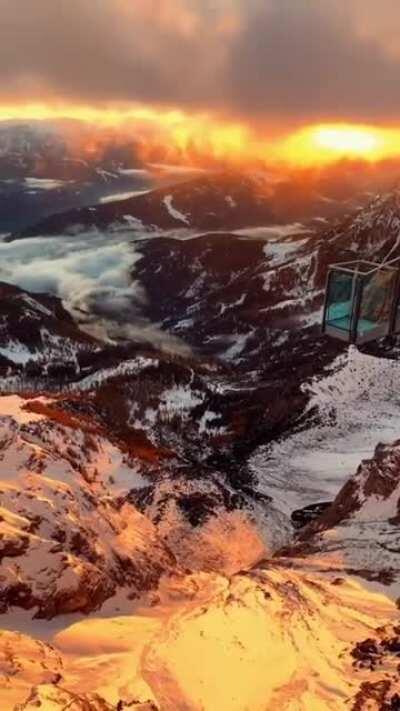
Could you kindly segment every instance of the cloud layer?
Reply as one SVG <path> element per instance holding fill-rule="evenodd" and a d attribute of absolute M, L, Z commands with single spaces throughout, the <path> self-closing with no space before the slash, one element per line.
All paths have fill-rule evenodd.
<path fill-rule="evenodd" d="M 147 321 L 141 313 L 146 297 L 143 289 L 133 276 L 135 264 L 141 256 L 134 248 L 132 233 L 117 233 L 110 240 L 110 235 L 94 231 L 73 236 L 40 237 L 6 242 L 0 240 L 0 281 L 11 283 L 33 293 L 50 293 L 62 299 L 66 308 L 73 314 L 86 330 L 101 338 L 124 339 L 149 342 L 163 349 L 176 352 L 187 353 L 190 349 L 174 337 L 160 330 L 157 325 Z M 138 233 L 138 239 L 143 238 L 143 234 Z"/>
<path fill-rule="evenodd" d="M 33 238 L 9 242 L 0 242 L 0 280 L 15 284 L 29 291 L 51 293 L 61 298 L 72 312 L 91 312 L 97 308 L 104 315 L 109 313 L 122 318 L 126 312 L 132 309 L 135 303 L 140 304 L 144 297 L 139 287 L 134 288 L 130 274 L 135 262 L 141 256 L 136 254 L 127 237 L 111 240 L 103 234 L 94 232 L 73 237 Z"/>
<path fill-rule="evenodd" d="M 400 21 L 400 4 L 395 0 L 364 0 L 202 0 L 58 0 L 37 0 L 21 4 L 15 0 L 0 0 L 2 39 L 0 47 L 1 101 L 39 100 L 45 96 L 73 102 L 97 103 L 136 102 L 183 107 L 189 109 L 207 109 L 254 118 L 284 118 L 289 120 L 353 118 L 359 120 L 396 117 L 400 108 L 397 80 L 400 68 L 400 49 L 394 29 Z"/>

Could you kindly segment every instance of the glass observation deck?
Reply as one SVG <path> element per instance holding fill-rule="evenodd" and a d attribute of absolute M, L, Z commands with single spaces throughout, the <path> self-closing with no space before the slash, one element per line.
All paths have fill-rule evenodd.
<path fill-rule="evenodd" d="M 323 322 L 323 331 L 328 335 L 353 344 L 363 344 L 390 335 L 400 332 L 399 285 L 399 268 L 388 265 L 381 265 L 366 261 L 349 262 L 330 266 L 327 284 Z"/>

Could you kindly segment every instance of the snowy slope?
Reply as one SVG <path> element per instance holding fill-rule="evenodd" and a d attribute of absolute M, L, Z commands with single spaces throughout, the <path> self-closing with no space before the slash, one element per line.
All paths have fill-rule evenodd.
<path fill-rule="evenodd" d="M 379 444 L 376 449 L 372 458 L 364 460 L 336 497 L 331 507 L 326 510 L 324 514 L 302 532 L 298 546 L 294 550 L 294 556 L 297 550 L 305 551 L 310 564 L 344 571 L 381 584 L 386 593 L 395 600 L 400 598 L 400 574 L 399 561 L 400 539 L 400 447 L 398 439 L 394 444 Z"/>
<path fill-rule="evenodd" d="M 288 517 L 295 510 L 313 504 L 332 501 L 343 484 L 352 474 L 362 460 L 373 455 L 377 442 L 392 442 L 398 438 L 400 431 L 400 403 L 398 391 L 400 380 L 400 362 L 364 355 L 353 347 L 333 363 L 322 378 L 316 378 L 302 387 L 309 400 L 305 411 L 301 417 L 293 434 L 256 451 L 251 459 L 250 464 L 258 479 L 260 491 L 272 498 L 273 505 Z"/>
<path fill-rule="evenodd" d="M 36 609 L 37 615 L 46 616 L 79 610 L 91 610 L 114 593 L 117 585 L 128 587 L 134 595 L 156 583 L 161 573 L 170 566 L 172 559 L 159 540 L 152 525 L 128 503 L 118 505 L 118 497 L 145 482 L 127 456 L 101 436 L 89 422 L 69 416 L 56 408 L 56 403 L 38 398 L 26 403 L 18 396 L 0 397 L 0 489 L 1 497 L 0 544 L 2 567 L 1 592 L 1 611 L 5 612 L 10 605 Z"/>
<path fill-rule="evenodd" d="M 400 690 L 398 671 L 399 629 L 396 625 L 396 608 L 387 599 L 352 582 L 336 585 L 333 580 L 320 575 L 308 576 L 294 571 L 274 569 L 269 565 L 230 578 L 207 574 L 176 577 L 160 589 L 157 606 L 143 604 L 141 609 L 113 617 L 105 614 L 68 624 L 57 632 L 47 630 L 51 647 L 15 633 L 0 635 L 0 665 L 6 673 L 0 680 L 0 692 L 7 711 L 27 699 L 42 699 L 45 710 L 59 711 L 74 699 L 76 711 L 107 711 L 134 707 L 146 711 L 175 711 L 179 709 L 213 711 L 266 711 L 293 711 L 363 709 L 396 709 L 396 695 Z M 54 706 L 46 706 L 52 698 Z M 31 709 L 30 705 L 17 708 Z"/>
<path fill-rule="evenodd" d="M 56 366 L 61 364 L 65 367 L 69 364 L 72 369 L 79 371 L 78 358 L 95 352 L 100 347 L 95 339 L 80 331 L 63 307 L 58 299 L 44 294 L 33 295 L 13 285 L 0 282 L 0 372 L 18 371 L 29 363 L 33 375 L 50 373 L 52 365 Z"/>

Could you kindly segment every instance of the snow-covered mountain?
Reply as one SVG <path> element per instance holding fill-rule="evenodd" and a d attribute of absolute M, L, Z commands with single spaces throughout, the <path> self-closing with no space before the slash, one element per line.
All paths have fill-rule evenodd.
<path fill-rule="evenodd" d="M 50 215 L 115 197 L 126 196 L 151 188 L 154 184 L 154 179 L 135 153 L 132 142 L 118 142 L 112 137 L 101 139 L 79 122 L 38 122 L 29 123 L 17 122 L 3 123 L 0 127 L 0 235 L 24 229 Z"/>
<path fill-rule="evenodd" d="M 322 195 L 318 192 L 318 185 L 312 183 L 301 190 L 301 178 L 292 175 L 276 182 L 267 171 L 245 171 L 241 172 L 224 170 L 205 173 L 182 182 L 125 199 L 53 215 L 23 231 L 24 236 L 75 233 L 95 228 L 117 231 L 123 229 L 201 231 L 237 229 L 256 226 L 271 226 L 291 224 L 291 232 L 301 232 L 319 228 L 336 219 L 352 213 L 368 199 L 367 195 L 355 189 L 345 201 Z"/>
<path fill-rule="evenodd" d="M 23 122 L 19 121 L 2 122 L 0 129 L 0 179 L 9 180 L 28 177 L 45 180 L 75 181 L 86 182 L 93 179 L 94 174 L 104 172 L 103 179 L 112 178 L 114 173 L 121 169 L 143 168 L 143 164 L 135 151 L 134 141 L 120 138 L 110 132 L 108 136 L 79 121 L 54 120 L 50 121 Z"/>
<path fill-rule="evenodd" d="M 0 283 L 0 371 L 4 374 L 10 370 L 28 365 L 27 369 L 32 375 L 49 374 L 52 369 L 79 369 L 79 359 L 95 352 L 98 345 L 95 340 L 81 331 L 75 324 L 71 316 L 62 306 L 59 300 L 46 294 L 34 295 L 9 284 Z"/>
<path fill-rule="evenodd" d="M 400 709 L 398 598 L 400 594 L 399 566 L 400 429 L 398 348 L 381 344 L 364 353 L 321 338 L 319 323 L 327 265 L 354 255 L 380 259 L 391 250 L 396 254 L 400 229 L 398 194 L 394 193 L 376 199 L 367 208 L 324 232 L 268 226 L 256 231 L 246 228 L 173 240 L 171 234 L 136 235 L 131 280 L 143 293 L 141 318 L 187 346 L 177 352 L 145 339 L 108 341 L 82 330 L 58 298 L 2 284 L 0 294 L 0 630 L 0 697 L 3 711 L 31 710 L 118 711 L 135 707 L 144 711 L 345 710 Z M 192 208 L 159 192 L 157 205 L 175 222 Z"/>
<path fill-rule="evenodd" d="M 61 215 L 55 215 L 25 231 L 25 235 L 40 235 L 91 229 L 105 229 L 122 227 L 129 228 L 193 229 L 205 230 L 249 225 L 271 224 L 276 220 L 269 199 L 271 189 L 266 181 L 254 177 L 227 173 L 206 175 L 174 186 L 161 189 L 116 202 L 112 202 L 84 209 L 67 212 Z"/>
<path fill-rule="evenodd" d="M 317 228 L 349 215 L 368 202 L 374 193 L 387 190 L 397 180 L 398 168 L 396 161 L 369 166 L 350 161 L 334 166 L 312 170 L 286 170 L 260 164 L 240 171 L 226 163 L 211 162 L 211 168 L 196 168 L 196 161 L 190 166 L 190 157 L 182 155 L 178 165 L 168 165 L 168 154 L 152 150 L 136 132 L 102 127 L 71 120 L 2 122 L 0 128 L 0 235 L 11 233 L 48 234 L 95 226 L 100 228 L 143 224 L 147 228 L 157 227 L 175 229 L 231 229 L 256 225 L 305 223 L 307 227 Z M 158 187 L 168 186 L 147 199 L 135 200 L 136 195 Z M 103 201 L 116 204 L 105 207 Z"/>

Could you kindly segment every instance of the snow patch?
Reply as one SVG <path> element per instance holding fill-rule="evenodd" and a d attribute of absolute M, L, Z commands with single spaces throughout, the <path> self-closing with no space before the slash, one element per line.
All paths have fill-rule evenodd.
<path fill-rule="evenodd" d="M 186 215 L 174 208 L 173 203 L 173 195 L 167 195 L 163 200 L 163 202 L 170 215 L 176 220 L 182 222 L 187 225 L 190 225 L 189 219 Z"/>
<path fill-rule="evenodd" d="M 133 197 L 135 197 L 151 192 L 148 190 L 138 190 L 134 191 L 130 191 L 121 193 L 117 193 L 101 197 L 99 200 L 99 204 L 105 204 L 114 202 L 127 200 Z"/>
<path fill-rule="evenodd" d="M 41 353 L 37 351 L 33 352 L 28 349 L 28 347 L 23 344 L 16 341 L 9 341 L 7 345 L 0 346 L 0 355 L 12 362 L 16 364 L 25 364 L 30 361 L 36 360 L 41 357 Z"/>
<path fill-rule="evenodd" d="M 70 387 L 75 390 L 87 390 L 98 387 L 110 379 L 123 376 L 136 375 L 146 368 L 151 367 L 157 367 L 160 361 L 140 356 L 138 357 L 121 363 L 117 366 L 100 370 L 93 374 L 84 378 L 72 386 Z"/>
<path fill-rule="evenodd" d="M 264 252 L 269 261 L 267 266 L 275 266 L 286 262 L 292 258 L 307 241 L 308 240 L 294 241 L 285 240 L 287 241 L 272 241 L 265 245 Z"/>
<path fill-rule="evenodd" d="M 256 227 L 250 227 L 234 230 L 233 233 L 240 236 L 258 239 L 264 239 L 271 240 L 271 238 L 283 238 L 295 235 L 306 234 L 311 234 L 313 231 L 306 227 L 301 223 L 292 223 L 284 225 L 276 225 Z"/>
<path fill-rule="evenodd" d="M 53 190 L 57 189 L 62 188 L 70 182 L 66 181 L 51 179 L 47 179 L 31 177 L 26 177 L 24 180 L 26 186 L 32 190 Z"/>
<path fill-rule="evenodd" d="M 246 347 L 248 342 L 251 338 L 254 333 L 254 329 L 244 334 L 237 334 L 231 337 L 230 340 L 232 344 L 225 352 L 223 355 L 223 359 L 229 361 L 233 361 L 239 357 L 242 354 Z"/>

